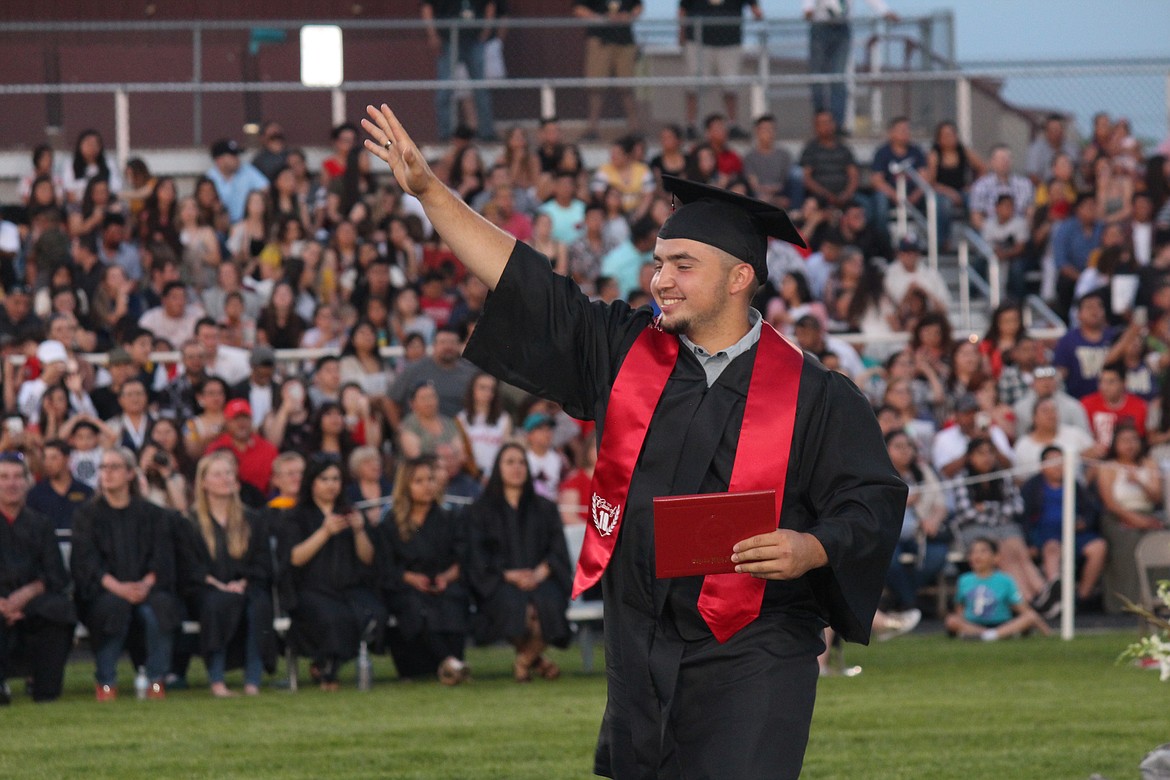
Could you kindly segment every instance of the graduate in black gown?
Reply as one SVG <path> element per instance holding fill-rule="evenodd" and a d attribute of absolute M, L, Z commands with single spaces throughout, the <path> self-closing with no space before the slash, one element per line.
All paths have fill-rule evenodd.
<path fill-rule="evenodd" d="M 534 673 L 547 679 L 557 679 L 560 668 L 542 653 L 547 646 L 567 647 L 572 635 L 566 616 L 572 577 L 560 515 L 555 504 L 535 494 L 525 450 L 516 443 L 508 443 L 498 451 L 491 475 L 481 498 L 467 509 L 464 518 L 470 539 L 468 551 L 468 577 L 477 605 L 474 634 L 480 644 L 506 640 L 515 647 L 514 680 L 527 683 Z"/>
<path fill-rule="evenodd" d="M 399 184 L 419 199 L 433 225 L 468 269 L 494 291 L 463 355 L 502 380 L 562 404 L 570 416 L 597 421 L 600 448 L 591 503 L 593 515 L 578 573 L 579 586 L 600 573 L 604 596 L 608 701 L 595 756 L 594 772 L 614 778 L 732 777 L 737 778 L 796 778 L 800 774 L 812 716 L 823 627 L 831 624 L 845 640 L 866 642 L 903 515 L 907 487 L 896 477 L 868 402 L 849 381 L 781 339 L 749 305 L 765 279 L 768 235 L 803 244 L 787 216 L 774 206 L 693 183 L 668 183 L 683 204 L 661 229 L 655 249 L 652 290 L 659 317 L 648 307 L 591 303 L 570 280 L 551 273 L 548 260 L 478 216 L 440 183 L 392 111 L 369 106 L 365 147 L 390 165 Z M 747 452 L 748 490 L 771 480 L 781 504 L 775 530 L 742 539 L 729 550 L 735 574 L 656 579 L 653 497 L 726 492 L 741 469 L 740 452 Z M 596 488 L 602 473 L 625 475 L 617 504 Z M 623 382 L 627 357 L 636 350 L 640 358 L 629 362 L 631 375 L 653 374 L 654 384 Z M 608 415 L 629 423 L 612 425 L 612 438 L 632 446 L 607 451 Z M 773 441 L 760 434 L 775 427 L 787 429 Z"/>
<path fill-rule="evenodd" d="M 74 517 L 71 560 L 77 605 L 94 647 L 97 700 L 106 702 L 117 697 L 117 659 L 130 640 L 132 658 L 144 656 L 145 670 L 151 682 L 148 697 L 165 697 L 164 678 L 170 666 L 174 635 L 181 621 L 181 606 L 176 593 L 174 547 L 170 521 L 165 511 L 139 497 L 135 454 L 124 447 L 103 452 L 99 467 L 99 495 L 78 509 Z"/>
<path fill-rule="evenodd" d="M 283 518 L 278 538 L 278 559 L 292 570 L 296 602 L 289 608 L 292 619 L 291 640 L 300 652 L 310 656 L 323 690 L 337 690 L 339 666 L 345 661 L 355 658 L 363 637 L 374 646 L 379 645 L 388 614 L 376 592 L 375 551 L 367 523 L 361 513 L 348 507 L 342 500 L 342 474 L 338 459 L 318 454 L 311 457 L 305 470 L 297 505 Z"/>
<path fill-rule="evenodd" d="M 436 462 L 433 458 L 423 457 L 405 461 L 399 468 L 393 491 L 393 503 L 383 516 L 375 532 L 379 556 L 381 589 L 389 611 L 396 619 L 396 625 L 389 633 L 389 648 L 400 676 L 405 678 L 437 675 L 444 684 L 458 684 L 469 678 L 469 670 L 463 662 L 465 645 L 469 627 L 469 594 L 464 582 L 463 564 L 466 541 L 463 522 L 453 512 L 443 509 L 437 502 Z"/>
<path fill-rule="evenodd" d="M 8 705 L 12 697 L 5 678 L 18 673 L 14 660 L 32 678 L 31 693 L 35 702 L 51 701 L 60 695 L 66 661 L 71 646 L 76 614 L 67 592 L 69 581 L 56 539 L 54 525 L 49 519 L 27 508 L 25 501 L 32 482 L 31 474 L 21 454 L 6 452 L 0 455 L 0 606 L 0 705 Z"/>
<path fill-rule="evenodd" d="M 272 580 L 272 560 L 267 529 L 260 515 L 245 508 L 240 498 L 237 462 L 229 452 L 219 451 L 203 457 L 195 468 L 194 503 L 189 524 L 193 532 L 188 536 L 195 565 L 197 615 L 201 626 L 200 649 L 207 666 L 211 693 L 220 698 L 234 696 L 224 680 L 232 640 L 243 635 L 244 694 L 259 695 L 264 667 L 273 668 L 275 663 L 275 644 L 271 590 Z"/>

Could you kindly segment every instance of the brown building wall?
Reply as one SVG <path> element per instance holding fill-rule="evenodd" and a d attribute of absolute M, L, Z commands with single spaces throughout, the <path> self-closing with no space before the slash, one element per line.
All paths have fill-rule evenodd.
<path fill-rule="evenodd" d="M 59 0 L 49 3 L 0 3 L 0 46 L 5 64 L 0 83 L 187 82 L 193 78 L 191 33 L 182 31 L 32 33 L 4 30 L 4 22 L 198 20 L 320 20 L 417 18 L 418 4 L 413 0 L 240 2 L 236 0 L 196 0 L 192 2 Z M 274 117 L 283 123 L 292 144 L 321 144 L 327 140 L 331 117 L 329 96 L 323 92 L 206 93 L 202 99 L 201 139 L 205 143 L 222 136 L 241 137 L 244 122 Z M 112 146 L 115 131 L 112 94 L 71 94 L 62 96 L 0 96 L 0 148 L 29 148 L 45 139 L 48 126 L 60 126 L 59 147 L 69 147 L 80 130 L 95 126 Z M 210 82 L 299 82 L 299 48 L 295 30 L 287 31 L 285 42 L 264 42 L 252 54 L 249 29 L 202 33 L 202 80 Z M 345 74 L 347 80 L 430 79 L 435 75 L 434 60 L 419 29 L 396 31 L 345 31 Z M 578 76 L 582 71 L 582 36 L 579 30 L 509 30 L 504 51 L 510 76 Z M 131 94 L 131 148 L 183 147 L 194 142 L 194 98 L 189 94 Z M 356 121 L 366 103 L 391 99 L 420 138 L 434 137 L 433 93 L 420 91 L 367 94 L 354 91 L 347 95 L 347 115 Z M 496 93 L 495 106 L 498 124 L 536 119 L 539 111 L 539 94 L 528 90 Z M 511 0 L 510 14 L 519 18 L 569 14 L 570 1 Z M 562 116 L 580 115 L 584 96 L 567 92 L 557 96 Z"/>

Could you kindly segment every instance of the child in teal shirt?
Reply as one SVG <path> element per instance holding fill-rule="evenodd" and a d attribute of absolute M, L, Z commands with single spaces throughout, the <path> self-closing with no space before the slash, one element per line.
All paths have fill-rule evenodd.
<path fill-rule="evenodd" d="M 971 571 L 960 576 L 957 584 L 955 609 L 945 620 L 945 627 L 952 636 L 975 638 L 991 641 L 1020 634 L 1034 628 L 1044 635 L 1050 634 L 1050 628 L 1034 609 L 1023 599 L 1014 581 L 997 567 L 998 546 L 992 539 L 978 538 L 969 545 L 968 558 Z"/>

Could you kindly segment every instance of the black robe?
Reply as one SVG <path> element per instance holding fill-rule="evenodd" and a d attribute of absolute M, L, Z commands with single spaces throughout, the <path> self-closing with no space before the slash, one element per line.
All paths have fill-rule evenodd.
<path fill-rule="evenodd" d="M 505 502 L 483 497 L 466 510 L 465 520 L 470 538 L 468 551 L 467 576 L 476 600 L 477 610 L 474 626 L 476 640 L 481 643 L 522 638 L 527 634 L 525 615 L 529 602 L 535 606 L 544 640 L 555 646 L 565 647 L 572 637 L 566 615 L 572 579 L 560 515 L 554 503 L 532 494 L 516 510 Z M 547 562 L 551 575 L 532 591 L 526 592 L 503 580 L 507 569 L 531 569 Z"/>
<path fill-rule="evenodd" d="M 403 574 L 409 571 L 423 574 L 431 578 L 458 563 L 462 568 L 466 552 L 466 539 L 461 520 L 452 512 L 433 506 L 423 524 L 408 541 L 402 541 L 392 515 L 388 514 L 373 532 L 379 553 L 380 585 L 391 614 L 395 616 L 399 633 L 406 639 L 412 639 L 424 631 L 467 633 L 469 625 L 469 598 L 464 572 L 440 594 L 424 594 L 403 581 Z"/>
<path fill-rule="evenodd" d="M 466 538 L 462 521 L 452 512 L 435 505 L 410 540 L 402 541 L 392 515 L 387 514 L 373 532 L 378 555 L 380 589 L 389 611 L 396 619 L 395 628 L 388 633 L 388 645 L 400 677 L 433 676 L 441 662 L 450 655 L 462 661 L 470 622 L 470 601 L 465 569 Z M 442 593 L 423 593 L 402 580 L 405 572 L 416 572 L 431 578 L 456 564 L 460 564 L 460 578 L 449 584 Z"/>
<path fill-rule="evenodd" d="M 37 617 L 51 622 L 72 626 L 76 621 L 76 613 L 67 594 L 70 582 L 56 537 L 54 525 L 48 518 L 26 507 L 20 511 L 12 524 L 0 516 L 0 596 L 5 598 L 24 586 L 39 580 L 44 585 L 44 592 L 30 601 L 23 610 L 26 617 Z"/>
<path fill-rule="evenodd" d="M 191 532 L 184 539 L 191 546 L 190 555 L 194 562 L 194 580 L 198 583 L 195 600 L 200 627 L 200 648 L 204 655 L 224 650 L 244 625 L 245 607 L 251 605 L 249 632 L 255 632 L 266 668 L 271 670 L 275 665 L 275 637 L 273 632 L 272 583 L 272 557 L 267 528 L 260 516 L 247 510 L 245 516 L 250 531 L 249 544 L 242 558 L 233 558 L 228 552 L 227 531 L 217 523 L 213 524 L 217 554 L 212 557 L 195 517 L 185 521 Z M 224 584 L 241 579 L 248 580 L 244 594 L 226 592 L 206 583 L 208 574 Z"/>
<path fill-rule="evenodd" d="M 115 509 L 99 496 L 78 509 L 74 517 L 71 560 L 76 599 L 82 619 L 95 642 L 121 634 L 132 617 L 132 604 L 105 590 L 101 583 L 102 576 L 108 573 L 122 582 L 138 581 L 151 572 L 155 574 L 156 582 L 146 601 L 153 609 L 163 632 L 176 630 L 181 620 L 181 605 L 176 592 L 176 569 L 171 524 L 166 511 L 140 498 L 132 498 L 127 508 Z"/>
<path fill-rule="evenodd" d="M 43 592 L 29 601 L 24 608 L 24 617 L 11 626 L 0 617 L 0 686 L 9 675 L 27 673 L 32 679 L 32 694 L 35 701 L 48 701 L 60 696 L 66 662 L 72 642 L 76 613 L 67 592 L 69 583 L 52 521 L 32 510 L 23 507 L 11 524 L 6 517 L 0 517 L 0 597 L 7 597 L 20 588 L 38 581 L 43 585 Z"/>
<path fill-rule="evenodd" d="M 330 538 L 309 562 L 299 567 L 291 566 L 291 551 L 315 532 L 322 524 L 325 516 L 316 505 L 297 505 L 282 518 L 278 536 L 278 562 L 291 572 L 295 595 L 295 605 L 290 610 L 293 622 L 290 638 L 295 648 L 320 660 L 332 657 L 345 661 L 356 657 L 362 635 L 371 639 L 375 649 L 379 649 L 387 612 L 376 592 L 376 573 L 374 567 L 361 562 L 355 551 L 353 531 L 348 528 Z"/>
<path fill-rule="evenodd" d="M 756 350 L 755 346 L 732 361 L 710 389 L 699 360 L 681 345 L 678 359 L 655 410 L 634 473 L 614 555 L 603 578 L 609 699 L 598 748 L 595 771 L 615 777 L 651 777 L 671 762 L 675 745 L 671 731 L 686 733 L 687 687 L 702 679 L 702 666 L 725 675 L 724 662 L 745 650 L 773 647 L 775 655 L 812 661 L 821 646 L 816 634 L 829 623 L 847 640 L 865 642 L 902 521 L 906 489 L 893 470 L 869 404 L 851 383 L 806 354 L 799 384 L 796 415 L 780 522 L 782 527 L 811 534 L 823 545 L 830 563 L 793 581 L 767 581 L 760 618 L 723 645 L 716 643 L 696 609 L 701 578 L 655 580 L 652 497 L 728 490 Z M 544 258 L 519 242 L 463 355 L 501 380 L 561 403 L 572 417 L 596 420 L 601 442 L 609 393 L 625 355 L 652 318 L 651 309 L 590 303 L 570 280 L 552 275 Z M 803 740 L 795 739 L 791 750 L 776 748 L 774 734 L 801 728 L 776 718 L 733 732 L 735 740 L 711 748 L 711 760 L 725 776 L 796 776 L 803 753 Z M 725 682 L 721 690 L 734 692 L 742 711 L 763 710 L 771 686 L 749 676 Z M 750 757 L 765 751 L 786 755 L 798 750 L 794 764 L 770 774 Z M 806 707 L 810 718 L 816 662 L 800 666 L 801 687 L 810 689 L 795 706 Z M 737 723 L 735 705 L 711 703 L 705 721 Z M 682 640 L 676 645 L 655 638 L 665 635 Z M 791 680 L 768 680 L 785 688 Z"/>

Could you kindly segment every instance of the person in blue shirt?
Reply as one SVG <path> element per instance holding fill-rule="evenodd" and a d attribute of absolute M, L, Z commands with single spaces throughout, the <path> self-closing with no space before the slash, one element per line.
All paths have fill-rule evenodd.
<path fill-rule="evenodd" d="M 965 638 L 975 638 L 991 641 L 1022 634 L 1033 629 L 1046 636 L 1051 633 L 1050 628 L 1034 609 L 1024 600 L 1012 578 L 997 568 L 998 546 L 992 539 L 981 537 L 970 543 L 968 550 L 968 562 L 972 570 L 960 576 L 957 585 L 954 611 L 945 618 L 945 626 L 949 634 Z"/>
<path fill-rule="evenodd" d="M 576 175 L 571 171 L 562 170 L 557 172 L 554 183 L 553 196 L 539 207 L 538 211 L 549 215 L 552 220 L 552 237 L 557 241 L 567 246 L 575 242 L 583 235 L 586 204 L 575 196 L 576 188 Z"/>
<path fill-rule="evenodd" d="M 1052 236 L 1053 261 L 1058 275 L 1057 283 L 1058 311 L 1062 316 L 1067 316 L 1074 297 L 1077 280 L 1088 265 L 1092 252 L 1101 246 L 1103 223 L 1099 220 L 1097 202 L 1094 193 L 1083 193 L 1078 196 L 1073 208 L 1072 218 L 1066 219 L 1057 225 Z"/>
<path fill-rule="evenodd" d="M 631 237 L 607 253 L 602 260 L 601 271 L 603 275 L 612 277 L 617 280 L 623 299 L 640 288 L 640 273 L 643 266 L 653 261 L 653 254 L 659 227 L 651 218 L 645 217 L 634 224 L 631 229 Z"/>
<path fill-rule="evenodd" d="M 70 469 L 70 456 L 73 449 L 62 439 L 52 439 L 44 444 L 42 458 L 42 479 L 28 492 L 27 503 L 31 509 L 52 520 L 57 530 L 71 530 L 74 510 L 93 495 L 93 488 L 75 479 Z"/>
<path fill-rule="evenodd" d="M 1044 448 L 1041 454 L 1041 471 L 1022 485 L 1021 492 L 1024 502 L 1024 518 L 1028 531 L 1030 545 L 1040 551 L 1043 572 L 1048 582 L 1056 582 L 1060 575 L 1062 535 L 1063 481 L 1062 450 L 1055 445 Z M 1081 574 L 1076 586 L 1077 599 L 1084 601 L 1091 596 L 1103 572 L 1108 552 L 1108 544 L 1100 534 L 1098 523 L 1100 508 L 1091 491 L 1077 481 L 1075 485 L 1075 533 L 1074 542 L 1077 558 L 1083 560 Z"/>
<path fill-rule="evenodd" d="M 212 144 L 210 152 L 213 162 L 206 175 L 215 185 L 221 201 L 227 211 L 232 223 L 240 221 L 244 215 L 245 204 L 248 194 L 254 190 L 268 191 L 270 181 L 251 163 L 239 161 L 240 148 L 236 141 L 229 139 L 221 139 Z"/>

